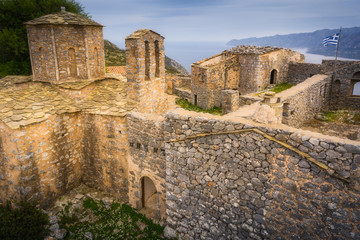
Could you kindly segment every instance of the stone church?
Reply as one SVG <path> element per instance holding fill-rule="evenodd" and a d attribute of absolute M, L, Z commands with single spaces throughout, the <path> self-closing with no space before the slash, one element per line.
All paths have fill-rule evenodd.
<path fill-rule="evenodd" d="M 238 48 L 193 64 L 193 80 L 184 80 L 190 89 L 188 96 L 192 102 L 205 107 L 221 104 L 227 114 L 219 116 L 187 111 L 176 107 L 174 95 L 167 94 L 169 85 L 175 92 L 178 82 L 168 85 L 165 78 L 164 37 L 149 29 L 137 30 L 125 39 L 127 68 L 126 77 L 105 73 L 102 25 L 82 16 L 64 10 L 26 22 L 33 76 L 8 76 L 0 80 L 0 201 L 25 199 L 39 201 L 42 206 L 49 206 L 57 198 L 81 184 L 102 190 L 138 209 L 149 207 L 148 202 L 153 200 L 155 216 L 166 226 L 166 236 L 185 239 L 360 239 L 360 142 L 298 129 L 298 124 L 326 108 L 331 99 L 331 91 L 338 91 L 332 98 L 339 106 L 346 104 L 354 108 L 358 107 L 359 97 L 347 91 L 358 81 L 360 62 L 342 63 L 337 88 L 331 90 L 331 61 L 316 66 L 303 63 L 303 56 L 293 51 L 269 48 Z M 245 94 L 264 89 L 266 84 L 289 81 L 297 85 L 279 94 L 252 97 Z M 348 102 L 335 101 L 346 93 Z M 257 109 L 252 115 L 250 109 Z"/>

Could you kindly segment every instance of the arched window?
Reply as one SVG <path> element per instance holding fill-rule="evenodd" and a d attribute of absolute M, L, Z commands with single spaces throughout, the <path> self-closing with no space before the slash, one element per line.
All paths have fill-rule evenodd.
<path fill-rule="evenodd" d="M 156 195 L 157 191 L 155 185 L 152 180 L 148 177 L 145 176 L 141 178 L 141 207 L 144 208 L 149 208 L 156 209 L 157 203 L 157 197 Z"/>
<path fill-rule="evenodd" d="M 355 96 L 360 96 L 360 72 L 356 72 L 353 76 L 351 80 L 352 90 L 352 95 Z"/>
<path fill-rule="evenodd" d="M 99 53 L 97 48 L 95 46 L 94 50 L 95 60 L 94 58 L 95 70 L 96 75 L 99 75 L 100 64 L 99 61 Z"/>
<path fill-rule="evenodd" d="M 46 78 L 47 76 L 46 66 L 46 62 L 45 53 L 42 47 L 39 48 L 40 62 L 41 60 L 40 65 L 40 72 L 41 78 Z"/>
<path fill-rule="evenodd" d="M 157 40 L 154 41 L 155 53 L 155 60 L 156 64 L 155 77 L 160 77 L 160 58 L 159 41 Z"/>
<path fill-rule="evenodd" d="M 271 72 L 270 77 L 270 84 L 275 84 L 277 81 L 277 70 L 273 69 Z"/>
<path fill-rule="evenodd" d="M 149 42 L 147 41 L 145 41 L 145 78 L 146 80 L 150 80 L 150 49 Z"/>
<path fill-rule="evenodd" d="M 74 48 L 69 48 L 68 51 L 68 57 L 69 61 L 68 59 L 69 65 L 69 73 L 71 77 L 76 77 L 77 75 L 77 69 L 76 56 Z"/>
<path fill-rule="evenodd" d="M 338 96 L 340 94 L 340 90 L 341 84 L 340 80 L 335 80 L 334 85 L 334 91 L 333 89 L 334 96 Z"/>

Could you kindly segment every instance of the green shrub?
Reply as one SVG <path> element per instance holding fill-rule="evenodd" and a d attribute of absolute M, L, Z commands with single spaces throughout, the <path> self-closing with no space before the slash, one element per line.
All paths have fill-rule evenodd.
<path fill-rule="evenodd" d="M 34 204 L 24 201 L 20 201 L 15 208 L 11 203 L 7 202 L 1 205 L 0 206 L 0 239 L 5 240 L 28 240 L 44 239 L 49 233 L 48 227 L 49 221 L 48 215 L 44 213 L 38 208 Z"/>

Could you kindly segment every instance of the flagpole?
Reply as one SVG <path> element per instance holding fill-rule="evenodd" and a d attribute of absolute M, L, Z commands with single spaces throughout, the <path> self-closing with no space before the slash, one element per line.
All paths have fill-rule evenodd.
<path fill-rule="evenodd" d="M 342 27 L 340 27 L 339 33 L 339 37 L 337 43 L 335 59 L 334 65 L 334 69 L 333 74 L 331 80 L 330 88 L 329 105 L 329 111 L 331 110 L 331 106 L 333 91 L 333 85 L 336 78 L 336 73 L 337 61 L 338 53 L 340 42 Z"/>

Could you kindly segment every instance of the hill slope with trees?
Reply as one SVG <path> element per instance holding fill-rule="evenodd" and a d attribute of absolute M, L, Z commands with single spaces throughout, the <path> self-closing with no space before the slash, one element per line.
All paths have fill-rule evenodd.
<path fill-rule="evenodd" d="M 234 46 L 240 45 L 273 46 L 281 47 L 286 48 L 304 48 L 308 49 L 308 53 L 319 54 L 329 56 L 335 56 L 336 45 L 329 45 L 325 48 L 322 44 L 322 40 L 326 37 L 334 34 L 339 32 L 339 29 L 324 29 L 308 33 L 297 33 L 285 35 L 278 35 L 266 37 L 256 38 L 237 39 L 233 39 L 227 43 L 227 45 Z M 342 30 L 339 48 L 339 56 L 342 57 L 349 58 L 360 59 L 360 27 L 354 27 L 352 28 L 343 28 Z"/>

